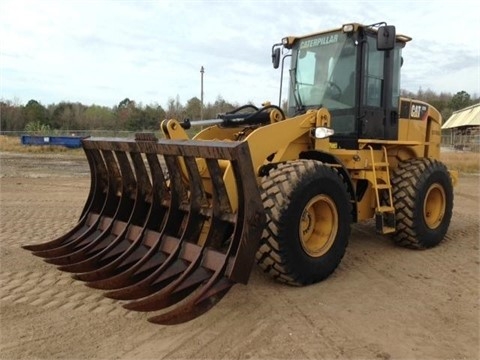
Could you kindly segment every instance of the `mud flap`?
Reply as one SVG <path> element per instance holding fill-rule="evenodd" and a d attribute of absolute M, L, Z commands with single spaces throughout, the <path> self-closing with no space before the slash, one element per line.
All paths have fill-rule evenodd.
<path fill-rule="evenodd" d="M 73 277 L 86 283 L 90 287 L 106 290 L 105 296 L 116 299 L 129 300 L 123 307 L 139 311 L 161 311 L 148 321 L 163 324 L 176 324 L 194 319 L 213 307 L 236 282 L 247 283 L 265 221 L 265 217 L 247 142 L 158 140 L 152 134 L 138 134 L 134 140 L 99 138 L 83 139 L 83 146 L 91 171 L 91 185 L 89 194 L 78 224 L 66 234 L 46 243 L 22 246 L 47 262 L 59 266 L 60 270 L 73 273 Z M 199 158 L 207 168 L 198 169 Z M 227 184 L 233 177 L 235 184 Z"/>

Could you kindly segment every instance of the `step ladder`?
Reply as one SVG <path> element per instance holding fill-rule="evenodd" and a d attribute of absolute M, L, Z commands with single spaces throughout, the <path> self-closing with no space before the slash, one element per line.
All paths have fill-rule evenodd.
<path fill-rule="evenodd" d="M 385 146 L 382 146 L 382 158 L 380 162 L 375 161 L 374 151 L 373 147 L 369 145 L 368 148 L 370 149 L 373 178 L 373 188 L 375 192 L 376 204 L 375 214 L 376 228 L 377 232 L 383 234 L 393 233 L 396 229 L 395 210 L 393 203 L 392 188 L 390 180 L 389 165 L 387 151 Z M 382 204 L 381 193 L 382 190 L 386 190 L 388 196 L 385 203 Z M 383 179 L 384 183 L 378 183 L 379 178 Z"/>

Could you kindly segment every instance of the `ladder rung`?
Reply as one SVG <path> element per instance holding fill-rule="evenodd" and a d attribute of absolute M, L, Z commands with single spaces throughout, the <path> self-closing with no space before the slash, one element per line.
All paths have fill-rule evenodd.
<path fill-rule="evenodd" d="M 381 206 L 376 208 L 376 211 L 380 213 L 390 212 L 394 213 L 395 212 L 395 208 L 392 206 Z"/>
<path fill-rule="evenodd" d="M 396 229 L 392 227 L 388 227 L 386 226 L 382 228 L 382 234 L 386 234 L 393 233 L 397 230 Z"/>
<path fill-rule="evenodd" d="M 376 168 L 383 167 L 388 167 L 389 165 L 389 163 L 385 162 L 374 162 L 376 163 L 372 163 L 372 166 Z"/>
<path fill-rule="evenodd" d="M 377 189 L 390 189 L 391 187 L 391 185 L 387 184 L 376 184 L 374 187 Z"/>

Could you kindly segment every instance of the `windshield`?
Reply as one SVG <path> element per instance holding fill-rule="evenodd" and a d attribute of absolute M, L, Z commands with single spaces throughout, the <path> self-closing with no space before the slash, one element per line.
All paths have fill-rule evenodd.
<path fill-rule="evenodd" d="M 354 104 L 356 49 L 352 39 L 342 32 L 337 32 L 303 39 L 298 42 L 293 50 L 293 65 L 291 73 L 291 79 L 292 83 L 289 102 L 291 106 L 295 104 L 297 108 L 304 106 L 324 106 L 331 110 L 352 108 Z"/>

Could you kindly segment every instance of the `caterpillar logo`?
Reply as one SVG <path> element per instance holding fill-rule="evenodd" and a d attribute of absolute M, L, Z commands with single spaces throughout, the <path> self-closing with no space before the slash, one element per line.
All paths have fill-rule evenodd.
<path fill-rule="evenodd" d="M 413 102 L 403 101 L 402 100 L 401 105 L 400 114 L 402 118 L 408 118 L 416 120 L 425 120 L 428 113 L 428 107 L 426 104 Z"/>
<path fill-rule="evenodd" d="M 304 40 L 301 44 L 299 49 L 303 49 L 315 47 L 323 45 L 326 45 L 339 42 L 338 41 L 338 34 L 333 34 L 335 35 L 326 36 L 312 39 Z"/>
<path fill-rule="evenodd" d="M 411 118 L 415 118 L 419 119 L 423 118 L 423 114 L 427 111 L 427 106 L 425 105 L 423 105 L 412 103 L 411 107 L 410 116 Z"/>

